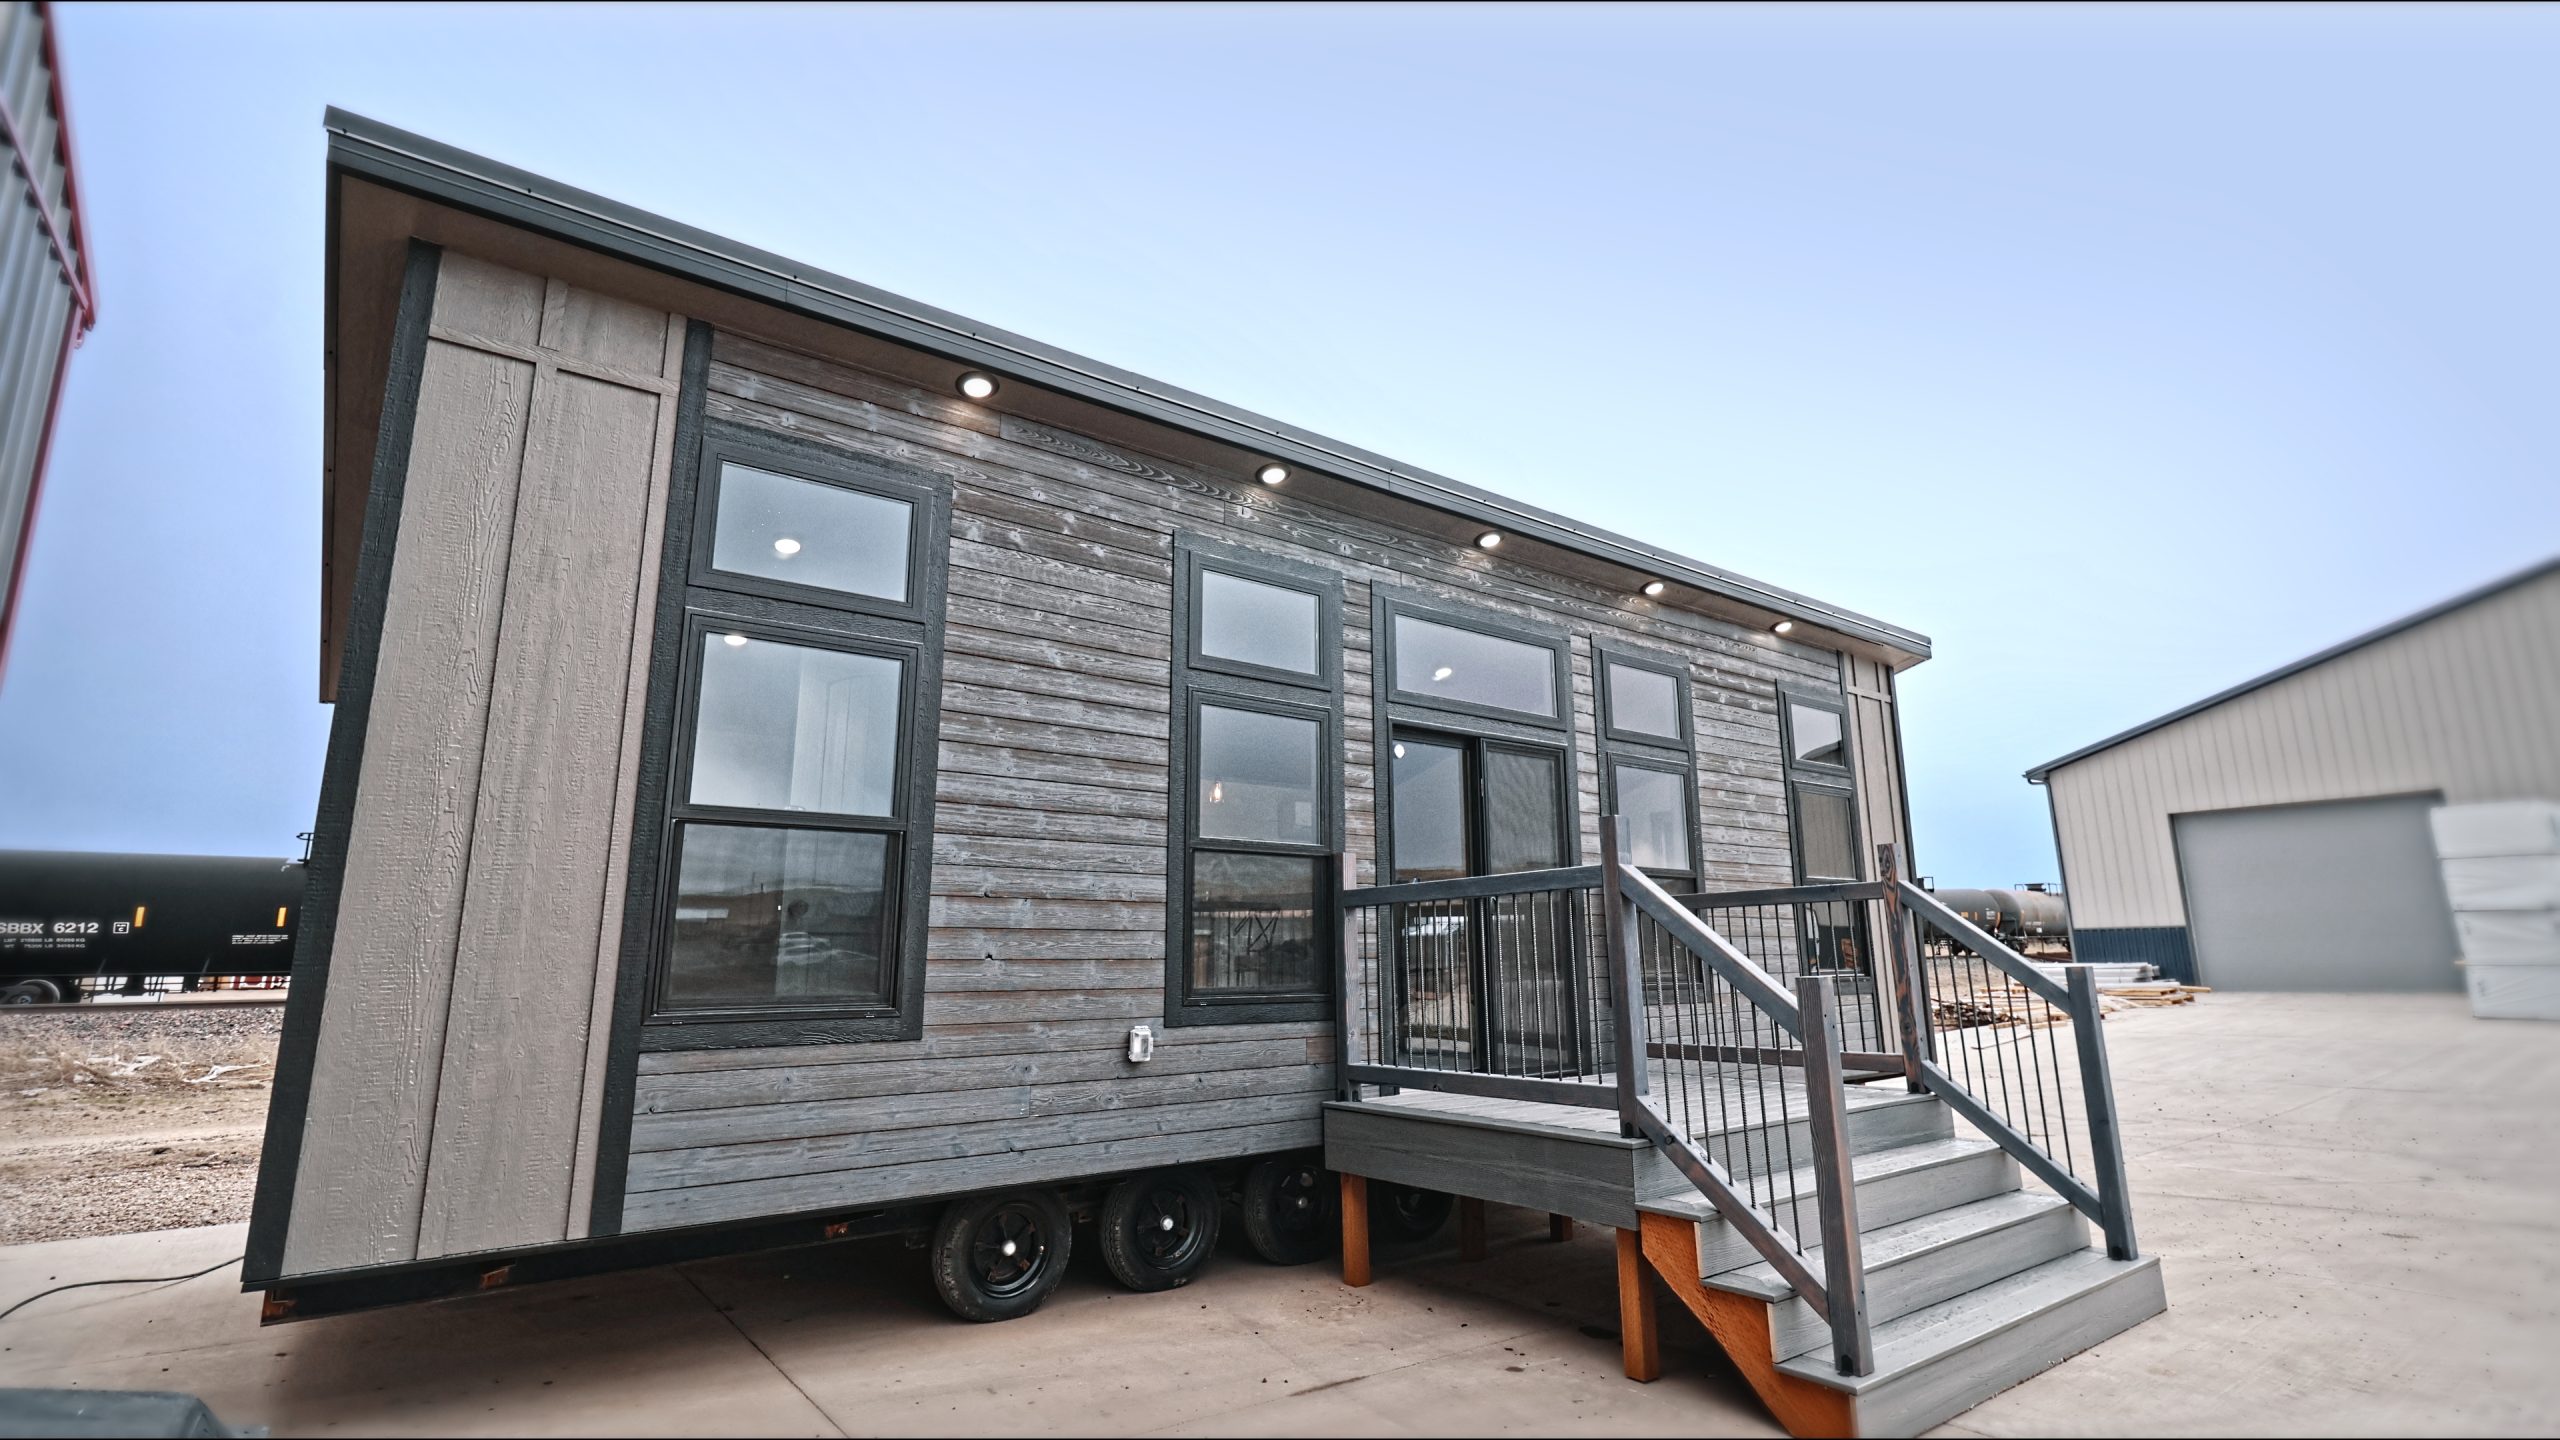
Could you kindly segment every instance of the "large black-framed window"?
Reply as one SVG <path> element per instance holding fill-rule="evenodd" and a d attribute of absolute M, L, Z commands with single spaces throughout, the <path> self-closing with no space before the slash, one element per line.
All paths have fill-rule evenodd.
<path fill-rule="evenodd" d="M 915 1038 L 921 1031 L 949 490 L 919 470 L 714 422 L 672 492 L 667 584 L 677 593 L 678 644 L 653 667 L 652 734 L 644 739 L 644 768 L 664 779 L 655 817 L 656 921 L 648 971 L 642 1049 L 696 1049 Z"/>
<path fill-rule="evenodd" d="M 1204 537 L 1177 536 L 1168 829 L 1166 1019 L 1169 1026 L 1327 1019 L 1339 940 L 1332 906 L 1334 857 L 1342 846 L 1342 580 L 1335 573 Z"/>
<path fill-rule="evenodd" d="M 1702 868 L 1690 678 L 1686 661 L 1674 656 L 1596 640 L 1593 647 L 1594 687 L 1600 734 L 1599 753 L 1604 811 L 1628 819 L 1632 843 L 1629 861 L 1675 890 L 1700 889 Z"/>

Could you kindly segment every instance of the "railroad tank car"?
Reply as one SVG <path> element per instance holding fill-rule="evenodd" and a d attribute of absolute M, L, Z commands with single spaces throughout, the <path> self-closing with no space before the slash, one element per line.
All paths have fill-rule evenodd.
<path fill-rule="evenodd" d="M 1999 940 L 2021 947 L 2030 943 L 2048 946 L 2067 942 L 2069 931 L 2068 906 L 2063 896 L 2046 889 L 2024 886 L 1993 889 L 1942 889 L 1935 892 L 1940 901 Z"/>
<path fill-rule="evenodd" d="M 25 1004 L 68 1000 L 146 977 L 206 978 L 289 974 L 306 872 L 301 861 L 278 857 L 0 851 L 0 1003 Z"/>

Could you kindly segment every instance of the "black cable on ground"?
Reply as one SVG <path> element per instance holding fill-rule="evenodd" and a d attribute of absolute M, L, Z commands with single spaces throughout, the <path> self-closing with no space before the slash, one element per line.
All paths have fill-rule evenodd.
<path fill-rule="evenodd" d="M 244 1255 L 231 1257 L 201 1270 L 180 1276 L 90 1280 L 59 1285 L 28 1296 L 0 1311 L 0 1320 L 4 1320 L 26 1306 L 49 1295 L 79 1288 L 110 1285 L 175 1283 L 200 1277 L 244 1260 Z"/>

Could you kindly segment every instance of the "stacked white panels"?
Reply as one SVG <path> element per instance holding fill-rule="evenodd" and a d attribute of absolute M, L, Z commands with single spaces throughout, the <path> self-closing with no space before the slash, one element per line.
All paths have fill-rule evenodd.
<path fill-rule="evenodd" d="M 2474 1014 L 2486 1018 L 2560 1019 L 2560 805 L 2539 799 L 2438 807 L 2431 816 L 2436 847 L 2456 925 Z"/>

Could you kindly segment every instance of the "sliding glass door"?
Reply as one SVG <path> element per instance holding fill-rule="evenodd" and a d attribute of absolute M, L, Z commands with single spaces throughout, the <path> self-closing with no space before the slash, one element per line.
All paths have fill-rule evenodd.
<path fill-rule="evenodd" d="M 1408 1063 L 1524 1075 L 1569 1073 L 1583 1069 L 1586 1032 L 1575 916 L 1560 896 L 1498 897 L 1405 907 L 1395 933 L 1399 977 L 1395 1037 Z M 1388 763 L 1389 867 L 1394 884 L 1556 868 L 1569 862 L 1573 818 L 1571 776 L 1563 749 L 1396 727 Z"/>

